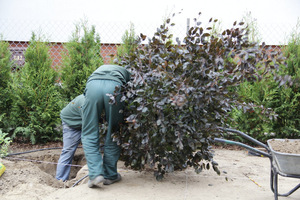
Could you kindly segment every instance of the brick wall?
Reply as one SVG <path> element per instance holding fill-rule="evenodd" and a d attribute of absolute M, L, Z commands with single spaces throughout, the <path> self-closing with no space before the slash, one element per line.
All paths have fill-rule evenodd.
<path fill-rule="evenodd" d="M 9 42 L 10 44 L 10 49 L 12 53 L 12 55 L 11 59 L 13 59 L 17 65 L 22 65 L 25 63 L 25 59 L 24 54 L 28 46 L 28 42 L 22 42 L 16 41 L 18 42 Z M 114 56 L 115 56 L 117 52 L 117 48 L 119 44 L 101 44 L 101 50 L 100 52 L 102 57 L 105 64 L 109 64 Z M 50 51 L 50 55 L 53 61 L 53 62 L 52 66 L 60 66 L 62 61 L 62 58 L 61 53 L 64 49 L 63 47 L 63 43 L 52 43 L 51 46 Z M 273 45 L 269 45 L 270 48 L 279 50 L 283 48 L 282 46 Z"/>
<path fill-rule="evenodd" d="M 24 65 L 25 61 L 25 57 L 24 55 L 26 50 L 28 46 L 28 42 L 10 41 L 10 50 L 12 54 L 11 59 L 15 61 L 16 65 Z M 112 58 L 117 52 L 117 44 L 101 44 L 101 50 L 100 52 L 102 57 L 105 64 L 109 64 L 110 63 Z M 64 49 L 63 47 L 63 43 L 52 43 L 50 49 L 50 54 L 51 58 L 53 61 L 53 66 L 60 66 L 62 61 L 62 56 L 61 54 Z"/>

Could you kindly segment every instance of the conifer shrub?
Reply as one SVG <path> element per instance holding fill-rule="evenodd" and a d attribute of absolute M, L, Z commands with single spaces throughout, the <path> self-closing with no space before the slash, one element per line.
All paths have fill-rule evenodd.
<path fill-rule="evenodd" d="M 254 109 L 247 112 L 242 112 L 241 110 L 235 109 L 232 113 L 233 120 L 231 124 L 235 128 L 247 133 L 252 137 L 264 142 L 269 139 L 274 138 L 298 138 L 300 134 L 300 64 L 300 36 L 299 31 L 293 32 L 288 40 L 288 45 L 282 48 L 283 55 L 286 57 L 285 61 L 287 65 L 280 65 L 277 72 L 277 76 L 285 77 L 287 84 L 284 84 L 284 79 L 280 82 L 276 81 L 276 76 L 269 74 L 265 74 L 263 81 L 254 83 L 244 82 L 237 88 L 239 95 L 243 101 L 257 105 Z M 266 111 L 271 109 L 274 113 L 274 117 L 270 118 L 262 113 L 262 111 Z"/>
<path fill-rule="evenodd" d="M 58 74 L 55 69 L 51 67 L 52 63 L 49 53 L 49 45 L 40 38 L 39 38 L 33 33 L 28 47 L 25 53 L 25 65 L 18 71 L 14 73 L 12 89 L 14 93 L 11 116 L 11 122 L 14 129 L 12 137 L 14 139 L 26 142 L 30 141 L 32 143 L 43 143 L 49 141 L 54 141 L 60 139 L 61 135 L 56 128 L 61 123 L 59 114 L 63 104 L 62 105 L 63 100 L 56 85 Z"/>
<path fill-rule="evenodd" d="M 9 46 L 8 42 L 0 41 L 0 92 L 1 90 L 0 97 L 0 116 L 2 116 L 0 122 L 0 127 L 4 130 L 8 131 L 9 127 L 9 116 L 11 107 L 12 99 L 12 91 L 10 90 L 10 86 L 12 79 L 11 75 L 12 61 L 10 61 L 11 54 L 9 50 Z"/>
<path fill-rule="evenodd" d="M 121 45 L 117 47 L 117 53 L 116 58 L 119 59 L 122 57 L 127 56 L 129 56 L 132 52 L 133 54 L 136 48 L 137 48 L 137 44 L 135 42 L 138 37 L 135 33 L 134 24 L 130 23 L 130 27 L 129 30 L 126 30 L 122 37 L 122 43 Z"/>
<path fill-rule="evenodd" d="M 101 47 L 100 42 L 100 36 L 96 33 L 95 26 L 93 26 L 90 28 L 88 27 L 87 22 L 81 22 L 76 25 L 74 33 L 72 34 L 72 38 L 65 45 L 66 50 L 63 54 L 63 65 L 61 68 L 61 72 L 62 92 L 68 102 L 73 99 L 77 96 L 83 93 L 85 88 L 86 82 L 91 73 L 103 64 L 103 60 L 100 54 Z"/>
<path fill-rule="evenodd" d="M 148 43 L 144 44 L 147 36 L 141 34 L 136 42 L 138 46 L 134 54 L 122 58 L 119 64 L 125 66 L 132 74 L 132 79 L 128 84 L 121 88 L 121 93 L 116 91 L 111 97 L 111 104 L 118 94 L 127 107 L 123 110 L 125 122 L 121 127 L 119 132 L 115 132 L 113 137 L 122 147 L 122 158 L 127 166 L 137 169 L 142 169 L 146 166 L 154 167 L 157 180 L 161 180 L 166 172 L 193 167 L 198 174 L 201 170 L 213 168 L 219 175 L 218 163 L 214 161 L 211 146 L 214 138 L 223 136 L 220 127 L 228 127 L 230 110 L 235 106 L 239 106 L 246 111 L 253 106 L 239 101 L 235 88 L 245 80 L 252 82 L 262 80 L 259 66 L 263 66 L 266 73 L 272 72 L 278 65 L 283 57 L 279 53 L 259 47 L 257 43 L 249 42 L 246 28 L 243 23 L 234 22 L 233 27 L 225 30 L 218 36 L 209 34 L 213 25 L 218 19 L 210 19 L 207 26 L 202 26 L 199 20 L 195 18 L 195 26 L 190 28 L 182 44 L 179 39 L 174 39 L 178 43 L 174 44 L 169 29 L 176 24 L 172 23 L 170 18 L 156 30 L 153 37 L 148 37 Z"/>

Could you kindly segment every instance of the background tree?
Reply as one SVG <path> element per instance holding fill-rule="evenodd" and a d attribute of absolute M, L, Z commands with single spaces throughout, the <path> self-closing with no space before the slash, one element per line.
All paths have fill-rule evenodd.
<path fill-rule="evenodd" d="M 0 97 L 0 129 L 3 129 L 4 131 L 8 131 L 9 127 L 9 118 L 12 100 L 11 92 L 10 88 L 10 84 L 12 80 L 11 75 L 11 70 L 13 63 L 10 59 L 11 55 L 9 48 L 9 44 L 7 42 L 1 41 L 0 41 L 0 92 L 1 90 Z"/>
<path fill-rule="evenodd" d="M 257 105 L 254 109 L 247 112 L 243 112 L 240 110 L 234 110 L 232 113 L 233 120 L 231 125 L 236 128 L 247 133 L 251 136 L 259 140 L 264 141 L 271 138 L 298 138 L 300 131 L 300 116 L 299 112 L 300 108 L 300 91 L 299 87 L 300 77 L 300 61 L 299 57 L 300 53 L 300 43 L 299 24 L 290 36 L 288 40 L 288 44 L 286 47 L 282 47 L 283 55 L 286 56 L 286 61 L 287 65 L 280 65 L 279 69 L 277 73 L 278 74 L 285 77 L 292 82 L 284 87 L 279 87 L 284 82 L 276 82 L 276 76 L 269 74 L 264 74 L 263 81 L 254 83 L 245 82 L 238 88 L 238 92 L 243 101 Z M 269 118 L 261 113 L 267 109 L 272 109 L 275 113 L 276 118 Z M 258 105 L 264 105 L 262 107 Z"/>
<path fill-rule="evenodd" d="M 83 93 L 85 88 L 86 82 L 91 73 L 103 64 L 103 60 L 100 54 L 101 47 L 100 42 L 100 36 L 96 33 L 95 26 L 89 28 L 87 23 L 88 22 L 84 21 L 77 24 L 74 32 L 70 41 L 66 43 L 65 47 L 67 51 L 63 55 L 63 65 L 61 69 L 61 77 L 62 87 L 63 93 L 67 100 L 68 101 Z"/>
<path fill-rule="evenodd" d="M 11 116 L 11 120 L 14 130 L 12 138 L 24 141 L 31 141 L 31 143 L 41 143 L 49 141 L 54 141 L 61 138 L 61 134 L 56 130 L 57 126 L 61 123 L 59 114 L 63 104 L 62 103 L 63 101 L 56 85 L 58 74 L 55 69 L 51 68 L 52 62 L 49 53 L 49 47 L 46 42 L 44 42 L 33 33 L 28 47 L 25 54 L 25 66 L 16 72 L 13 77 L 13 81 L 12 90 L 14 94 L 13 99 L 13 103 Z"/>
<path fill-rule="evenodd" d="M 9 138 L 7 133 L 3 131 L 8 131 L 10 126 L 10 122 L 9 118 L 11 109 L 12 98 L 11 94 L 10 85 L 12 80 L 11 75 L 11 70 L 13 62 L 11 61 L 10 60 L 11 54 L 9 50 L 9 46 L 8 42 L 5 42 L 1 40 L 0 43 L 0 92 L 1 90 L 0 97 L 0 157 L 6 156 L 8 152 L 8 148 L 11 142 L 10 136 Z"/>
<path fill-rule="evenodd" d="M 117 54 L 116 56 L 118 60 L 122 57 L 127 56 L 134 52 L 137 47 L 136 43 L 134 42 L 136 41 L 138 36 L 135 33 L 134 25 L 135 24 L 131 23 L 130 24 L 129 32 L 127 29 L 125 32 L 123 36 L 122 37 L 122 43 L 121 45 L 117 47 Z"/>
<path fill-rule="evenodd" d="M 259 30 L 258 24 L 257 23 L 257 19 L 253 18 L 253 17 L 250 11 L 248 12 L 246 12 L 243 17 L 242 20 L 247 26 L 247 29 L 249 33 L 248 37 L 251 42 L 255 42 L 260 43 L 262 39 L 261 35 L 258 30 Z"/>

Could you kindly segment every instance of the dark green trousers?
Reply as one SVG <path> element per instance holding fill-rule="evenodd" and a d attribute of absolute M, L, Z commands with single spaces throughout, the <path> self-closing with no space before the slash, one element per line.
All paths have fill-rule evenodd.
<path fill-rule="evenodd" d="M 123 115 L 119 111 L 123 106 L 119 101 L 120 97 L 117 98 L 117 104 L 113 105 L 109 104 L 109 97 L 105 94 L 113 94 L 116 86 L 121 84 L 115 81 L 109 80 L 92 80 L 87 83 L 85 91 L 85 102 L 82 108 L 83 115 L 82 116 L 82 142 L 85 155 L 89 171 L 89 178 L 92 180 L 100 175 L 107 179 L 113 179 L 117 178 L 117 162 L 120 156 L 120 147 L 114 142 L 112 140 L 110 130 L 106 135 L 104 147 L 104 151 L 103 158 L 100 152 L 100 146 L 99 123 L 101 115 L 104 110 L 105 112 L 106 121 L 111 125 L 113 129 L 117 128 L 119 123 L 123 120 Z"/>

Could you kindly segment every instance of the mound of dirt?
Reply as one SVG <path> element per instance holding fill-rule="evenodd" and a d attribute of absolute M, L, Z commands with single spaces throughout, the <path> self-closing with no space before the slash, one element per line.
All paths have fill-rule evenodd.
<path fill-rule="evenodd" d="M 300 140 L 296 140 L 282 139 L 273 139 L 268 141 L 272 149 L 275 151 L 283 153 L 296 154 L 300 154 Z"/>
<path fill-rule="evenodd" d="M 1 163 L 5 163 L 6 170 L 3 174 L 0 179 L 0 196 L 20 186 L 21 185 L 30 183 L 33 187 L 33 185 L 37 185 L 48 186 L 54 188 L 59 188 L 64 186 L 61 182 L 57 181 L 49 174 L 41 170 L 37 165 L 30 162 L 26 162 L 26 165 L 24 162 L 20 162 L 5 160 L 6 161 L 0 160 Z"/>
<path fill-rule="evenodd" d="M 86 163 L 84 156 L 83 150 L 80 148 L 77 149 L 72 163 L 73 167 L 71 169 L 70 178 L 71 180 L 66 182 L 58 181 L 55 177 L 57 162 L 60 156 L 61 150 L 59 146 L 55 149 L 54 147 L 48 146 L 38 146 L 32 147 L 25 145 L 13 145 L 10 149 L 10 155 L 4 159 L 0 159 L 0 162 L 5 164 L 6 170 L 0 178 L 0 196 L 16 190 L 16 188 L 24 187 L 25 184 L 30 187 L 39 188 L 42 190 L 48 191 L 54 190 L 58 188 L 64 188 L 69 187 L 79 179 L 75 180 L 77 173 Z M 48 189 L 41 189 L 47 187 Z M 42 150 L 44 149 L 50 149 L 48 150 Z M 25 153 L 23 154 L 17 154 L 19 153 Z"/>

